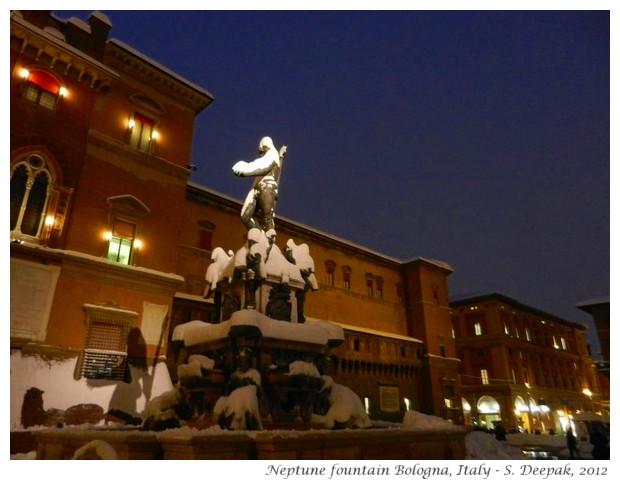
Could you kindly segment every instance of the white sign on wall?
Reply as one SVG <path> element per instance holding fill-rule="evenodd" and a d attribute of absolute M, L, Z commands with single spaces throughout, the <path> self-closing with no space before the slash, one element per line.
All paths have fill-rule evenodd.
<path fill-rule="evenodd" d="M 10 263 L 10 319 L 11 337 L 25 338 L 31 340 L 42 341 L 46 339 L 48 321 L 61 268 L 57 266 L 47 265 L 11 258 Z"/>

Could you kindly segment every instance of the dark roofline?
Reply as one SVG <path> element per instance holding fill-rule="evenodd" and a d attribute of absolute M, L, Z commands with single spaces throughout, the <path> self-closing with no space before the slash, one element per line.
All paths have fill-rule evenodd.
<path fill-rule="evenodd" d="M 496 301 L 504 303 L 518 309 L 538 316 L 550 321 L 582 330 L 586 330 L 587 326 L 583 324 L 570 321 L 534 307 L 524 304 L 513 298 L 497 292 L 490 293 L 464 298 L 450 302 L 451 308 L 466 306 L 475 303 L 480 303 L 486 301 Z"/>
<path fill-rule="evenodd" d="M 610 297 L 603 297 L 599 298 L 580 302 L 575 306 L 579 309 L 583 311 L 591 314 L 595 307 L 605 305 L 609 306 L 610 302 Z"/>
<path fill-rule="evenodd" d="M 381 253 L 338 237 L 292 220 L 277 216 L 275 220 L 277 227 L 284 231 L 308 238 L 317 243 L 341 250 L 348 254 L 353 254 L 368 258 L 372 261 L 381 263 L 391 268 L 406 268 L 421 264 L 442 270 L 449 274 L 453 271 L 447 263 L 435 260 L 420 257 L 404 261 Z M 213 205 L 231 212 L 239 212 L 244 202 L 193 182 L 187 182 L 187 198 Z"/>

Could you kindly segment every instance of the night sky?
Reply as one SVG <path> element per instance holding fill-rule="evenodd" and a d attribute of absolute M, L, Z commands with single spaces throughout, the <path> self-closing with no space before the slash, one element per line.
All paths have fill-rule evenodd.
<path fill-rule="evenodd" d="M 419 257 L 441 260 L 455 269 L 448 282 L 452 299 L 496 291 L 563 318 L 590 325 L 590 316 L 575 307 L 581 301 L 610 296 L 610 13 L 603 11 L 103 11 L 113 24 L 111 35 L 214 95 L 215 101 L 197 117 L 192 163 L 198 168 L 190 180 L 242 201 L 252 181 L 232 175 L 231 166 L 238 160 L 255 159 L 260 138 L 269 134 L 278 148 L 285 143 L 289 150 L 283 167 L 277 215 L 401 260 Z M 90 12 L 56 11 L 61 19 L 76 16 L 86 22 Z M 599 348 L 591 325 L 589 335 L 595 358 Z"/>

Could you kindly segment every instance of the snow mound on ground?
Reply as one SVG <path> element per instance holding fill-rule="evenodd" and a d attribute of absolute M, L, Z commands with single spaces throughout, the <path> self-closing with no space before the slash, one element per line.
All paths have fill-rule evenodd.
<path fill-rule="evenodd" d="M 108 443 L 102 440 L 92 440 L 76 450 L 71 460 L 118 460 L 119 458 L 115 449 Z"/>
<path fill-rule="evenodd" d="M 506 443 L 497 440 L 494 435 L 480 431 L 474 431 L 467 434 L 465 438 L 466 450 L 466 459 L 473 460 L 524 460 L 525 456 L 521 450 Z"/>
<path fill-rule="evenodd" d="M 435 416 L 424 414 L 417 411 L 411 410 L 405 412 L 403 419 L 403 428 L 421 430 L 462 430 L 464 427 L 455 425 L 451 422 L 445 419 Z"/>

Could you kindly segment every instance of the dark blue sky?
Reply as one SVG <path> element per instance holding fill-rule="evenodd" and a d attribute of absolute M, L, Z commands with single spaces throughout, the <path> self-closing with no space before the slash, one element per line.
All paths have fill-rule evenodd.
<path fill-rule="evenodd" d="M 610 16 L 608 11 L 373 11 L 352 12 L 300 11 L 103 11 L 114 25 L 110 34 L 213 94 L 215 102 L 198 116 L 192 162 L 199 167 L 191 180 L 242 201 L 251 181 L 232 176 L 233 162 L 255 158 L 259 138 L 269 134 L 277 145 L 288 144 L 277 214 L 396 258 L 426 257 L 448 262 L 454 269 L 449 282 L 451 297 L 497 291 L 568 320 L 589 323 L 591 317 L 575 307 L 581 301 L 610 295 Z M 90 12 L 57 11 L 58 17 L 87 19 Z"/>

